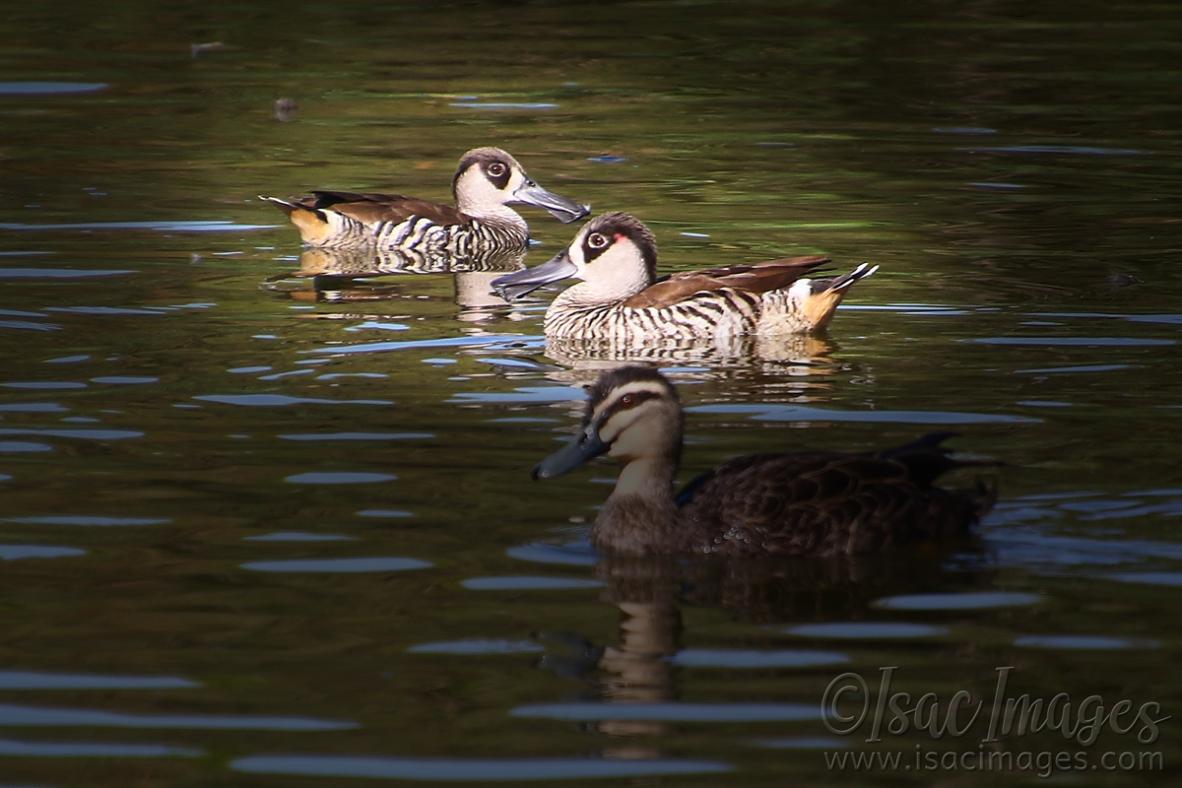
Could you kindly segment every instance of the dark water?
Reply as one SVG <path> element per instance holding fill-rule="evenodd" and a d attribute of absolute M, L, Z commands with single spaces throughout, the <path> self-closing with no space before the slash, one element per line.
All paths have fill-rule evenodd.
<path fill-rule="evenodd" d="M 341 785 L 386 780 L 778 786 L 843 781 L 929 784 L 1040 781 L 1037 765 L 1003 771 L 826 768 L 825 752 L 1005 752 L 1162 753 L 1159 767 L 1050 770 L 1074 784 L 1179 780 L 1182 391 L 1179 358 L 1182 286 L 1182 14 L 1170 3 L 667 3 L 373 6 L 366 4 L 62 4 L 11 7 L 0 40 L 0 354 L 0 785 Z M 585 536 L 614 471 L 607 466 L 534 486 L 527 470 L 572 428 L 595 363 L 540 336 L 544 300 L 508 309 L 486 297 L 487 272 L 392 276 L 361 286 L 301 279 L 298 239 L 256 195 L 325 187 L 383 189 L 442 199 L 460 152 L 487 143 L 512 150 L 541 183 L 601 208 L 635 211 L 658 232 L 664 270 L 816 252 L 883 266 L 842 308 L 828 337 L 730 357 L 677 351 L 663 360 L 689 409 L 685 477 L 739 453 L 801 447 L 867 449 L 953 428 L 962 451 L 1010 463 L 998 472 L 1001 500 L 972 551 L 858 562 L 705 568 L 596 560 Z M 821 698 L 837 675 L 852 670 L 874 687 L 892 665 L 895 689 L 992 699 L 1001 667 L 1013 666 L 1009 694 L 1161 704 L 1156 741 L 1110 731 L 1091 747 L 1053 730 L 981 744 L 981 735 L 833 733 L 822 721 Z M 531 212 L 538 263 L 574 232 Z M 285 122 L 274 116 L 278 98 L 299 104 Z"/>

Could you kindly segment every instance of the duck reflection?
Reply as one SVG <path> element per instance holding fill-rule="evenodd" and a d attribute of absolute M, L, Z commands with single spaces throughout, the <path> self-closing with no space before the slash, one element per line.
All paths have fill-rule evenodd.
<path fill-rule="evenodd" d="M 501 275 L 524 268 L 525 250 L 495 249 L 463 256 L 454 256 L 442 251 L 422 251 L 387 249 L 368 246 L 359 248 L 333 249 L 312 247 L 302 250 L 298 269 L 268 279 L 266 286 L 296 301 L 315 302 L 343 302 L 384 300 L 395 296 L 399 283 L 378 278 L 391 275 L 430 275 L 453 274 L 455 283 L 455 301 L 462 309 L 476 312 L 507 306 L 506 302 L 492 290 L 491 281 Z"/>
<path fill-rule="evenodd" d="M 782 374 L 797 375 L 829 374 L 834 366 L 831 356 L 836 346 L 826 337 L 801 334 L 772 339 L 753 335 L 737 335 L 708 339 L 659 339 L 640 344 L 602 339 L 547 337 L 545 353 L 550 359 L 575 371 L 598 372 L 614 369 L 624 364 L 670 364 L 724 367 L 748 364 L 753 360 Z"/>
<path fill-rule="evenodd" d="M 740 619 L 759 622 L 854 621 L 874 617 L 873 601 L 922 589 L 989 585 L 990 569 L 947 569 L 941 553 L 910 551 L 889 556 L 836 556 L 825 559 L 727 560 L 717 556 L 625 555 L 603 553 L 595 567 L 595 576 L 604 582 L 603 599 L 618 609 L 619 621 L 615 642 L 599 647 L 582 640 L 566 639 L 579 650 L 575 661 L 547 654 L 541 664 L 553 672 L 581 677 L 604 708 L 590 716 L 592 729 L 616 740 L 602 748 L 605 758 L 655 758 L 664 755 L 658 745 L 646 746 L 642 739 L 669 733 L 674 726 L 691 719 L 714 719 L 712 712 L 741 721 L 743 712 L 726 708 L 731 704 L 688 704 L 693 711 L 686 713 L 682 656 L 695 653 L 686 649 L 682 609 L 721 608 Z M 807 648 L 778 649 L 704 650 L 705 666 L 743 669 L 754 654 L 761 668 L 822 669 L 845 665 L 843 654 Z M 815 685 L 809 673 L 802 672 L 784 686 L 783 694 L 759 700 L 798 709 L 814 706 L 825 682 Z M 813 735 L 822 733 L 812 716 L 788 714 L 784 721 L 800 720 Z"/>

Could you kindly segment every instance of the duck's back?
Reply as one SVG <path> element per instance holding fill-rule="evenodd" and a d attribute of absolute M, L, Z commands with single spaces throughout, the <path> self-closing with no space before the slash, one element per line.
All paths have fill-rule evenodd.
<path fill-rule="evenodd" d="M 528 237 L 527 231 L 511 222 L 480 221 L 454 207 L 396 194 L 365 193 L 317 190 L 308 196 L 294 200 L 267 199 L 284 211 L 301 232 L 302 240 L 314 246 L 333 248 L 351 248 L 369 246 L 417 251 L 444 251 L 455 254 L 471 254 L 492 250 L 524 248 Z"/>
<path fill-rule="evenodd" d="M 736 555 L 828 555 L 870 553 L 922 540 L 943 540 L 963 534 L 993 503 L 988 493 L 971 494 L 934 487 L 936 477 L 957 465 L 938 445 L 947 435 L 933 435 L 904 447 L 875 454 L 806 453 L 753 455 L 733 460 L 692 481 L 679 496 L 681 531 L 691 551 Z"/>

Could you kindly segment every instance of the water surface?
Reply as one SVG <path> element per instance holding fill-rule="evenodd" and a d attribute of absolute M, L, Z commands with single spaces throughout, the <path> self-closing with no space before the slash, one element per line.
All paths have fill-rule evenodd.
<path fill-rule="evenodd" d="M 828 770 L 823 753 L 923 747 L 975 752 L 977 740 L 933 741 L 913 731 L 876 746 L 826 729 L 820 700 L 837 675 L 897 666 L 903 690 L 991 697 L 999 666 L 1014 665 L 1013 692 L 1160 703 L 1163 714 L 1182 715 L 1179 655 L 1182 267 L 1179 14 L 1171 4 L 619 3 L 589 12 L 587 4 L 369 6 L 314 3 L 119 3 L 118 12 L 71 1 L 9 8 L 0 44 L 4 195 L 0 216 L 0 588 L 0 782 L 16 785 L 370 785 L 380 781 L 782 786 L 850 782 L 992 784 L 997 775 Z M 544 340 L 541 319 L 553 290 L 509 307 L 488 293 L 495 271 L 387 265 L 375 279 L 313 269 L 281 215 L 255 197 L 320 187 L 396 191 L 443 201 L 460 152 L 487 143 L 510 149 L 542 184 L 604 210 L 635 211 L 658 233 L 662 271 L 824 252 L 845 268 L 867 259 L 882 269 L 854 290 L 826 337 L 761 346 L 650 349 L 678 386 L 688 410 L 684 479 L 740 453 L 801 448 L 875 449 L 948 428 L 969 457 L 997 459 L 1000 500 L 971 549 L 847 564 L 796 563 L 772 571 L 613 564 L 590 549 L 587 532 L 615 471 L 607 464 L 536 486 L 527 472 L 571 430 L 603 359 Z M 1178 782 L 1179 722 L 1173 718 L 1152 745 L 1107 735 L 1096 749 L 1165 752 L 1166 770 L 1059 774 L 1076 785 Z M 554 254 L 576 231 L 526 208 L 536 242 L 530 266 Z M 1006 740 L 1008 751 L 1064 749 L 1054 734 Z"/>

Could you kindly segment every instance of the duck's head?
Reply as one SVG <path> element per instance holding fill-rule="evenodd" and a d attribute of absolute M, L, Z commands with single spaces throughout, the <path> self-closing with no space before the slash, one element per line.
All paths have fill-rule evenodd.
<path fill-rule="evenodd" d="M 589 207 L 544 189 L 531 179 L 518 162 L 504 150 L 492 146 L 472 149 L 463 155 L 453 180 L 453 193 L 458 208 L 465 213 L 477 217 L 495 214 L 503 206 L 514 204 L 527 205 L 543 208 L 565 224 L 586 217 L 590 211 Z"/>
<path fill-rule="evenodd" d="M 665 377 L 655 370 L 645 367 L 622 367 L 602 373 L 590 390 L 582 425 L 574 438 L 561 449 L 541 461 L 531 472 L 534 479 L 546 479 L 561 475 L 605 453 L 625 464 L 648 460 L 675 469 L 680 458 L 682 427 L 682 410 L 676 390 Z"/>
<path fill-rule="evenodd" d="M 598 216 L 582 227 L 567 248 L 542 265 L 496 279 L 492 284 L 507 301 L 519 298 L 544 285 L 568 278 L 583 279 L 589 300 L 610 301 L 627 298 L 655 282 L 657 250 L 655 238 L 647 226 L 630 214 L 615 212 Z"/>

